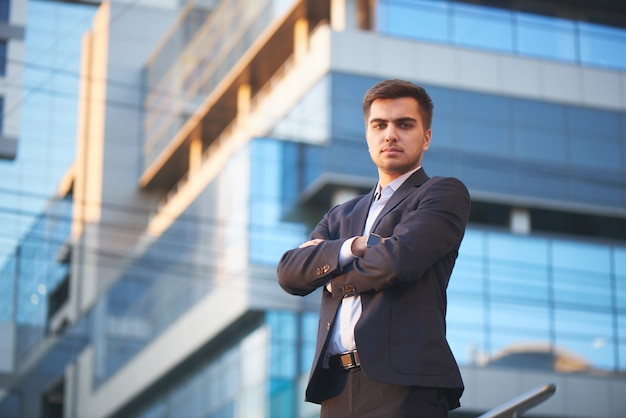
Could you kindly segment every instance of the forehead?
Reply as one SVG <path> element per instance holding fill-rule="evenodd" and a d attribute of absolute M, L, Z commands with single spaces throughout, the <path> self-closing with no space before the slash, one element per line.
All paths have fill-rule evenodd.
<path fill-rule="evenodd" d="M 373 120 L 376 119 L 392 120 L 407 117 L 421 120 L 421 116 L 419 112 L 419 104 L 414 98 L 408 97 L 401 97 L 403 98 L 383 99 L 378 99 L 372 102 L 368 118 L 368 123 Z"/>

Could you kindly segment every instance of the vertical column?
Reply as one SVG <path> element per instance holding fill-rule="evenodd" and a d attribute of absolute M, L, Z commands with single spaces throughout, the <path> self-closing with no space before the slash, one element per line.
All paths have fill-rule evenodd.
<path fill-rule="evenodd" d="M 303 55 L 307 52 L 308 46 L 308 38 L 309 24 L 307 18 L 300 18 L 295 22 L 294 29 L 294 55 L 296 62 L 300 60 Z"/>
<path fill-rule="evenodd" d="M 374 26 L 373 19 L 376 0 L 331 0 L 330 5 L 330 20 L 332 30 L 339 32 L 346 30 L 372 30 Z"/>
<path fill-rule="evenodd" d="M 374 30 L 374 25 L 375 9 L 377 0 L 357 0 L 357 14 L 356 12 L 358 28 L 362 30 Z"/>
<path fill-rule="evenodd" d="M 201 164 L 202 154 L 202 145 L 201 128 L 200 124 L 193 132 L 189 149 L 189 167 L 188 171 L 189 175 L 191 175 L 198 170 Z"/>
<path fill-rule="evenodd" d="M 251 88 L 250 84 L 246 83 L 239 85 L 237 93 L 237 119 L 244 121 L 250 111 L 251 105 Z"/>
<path fill-rule="evenodd" d="M 331 0 L 330 5 L 330 21 L 332 30 L 339 32 L 346 30 L 346 2 L 349 0 Z"/>
<path fill-rule="evenodd" d="M 531 231 L 531 218 L 530 211 L 525 208 L 513 208 L 510 210 L 509 219 L 510 229 L 513 233 L 517 234 L 521 234 L 528 235 Z"/>

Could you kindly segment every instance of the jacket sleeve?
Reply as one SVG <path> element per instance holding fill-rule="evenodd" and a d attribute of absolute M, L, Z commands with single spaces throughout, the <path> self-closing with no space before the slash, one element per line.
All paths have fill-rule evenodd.
<path fill-rule="evenodd" d="M 278 263 L 277 270 L 278 280 L 281 287 L 290 294 L 304 296 L 327 284 L 330 279 L 341 272 L 341 268 L 339 264 L 339 254 L 341 246 L 345 239 L 332 239 L 329 230 L 329 212 L 323 218 L 311 234 L 309 239 L 324 239 L 317 245 L 292 249 L 285 252 Z"/>
<path fill-rule="evenodd" d="M 357 259 L 342 274 L 338 274 L 332 281 L 333 296 L 344 296 L 371 291 L 377 291 L 409 281 L 418 280 L 426 270 L 430 269 L 439 261 L 444 262 L 446 271 L 451 271 L 463 237 L 469 214 L 470 202 L 469 194 L 463 183 L 454 178 L 441 178 L 424 190 L 417 199 L 400 205 L 382 218 L 374 231 L 388 238 L 383 243 L 367 249 L 363 257 Z"/>

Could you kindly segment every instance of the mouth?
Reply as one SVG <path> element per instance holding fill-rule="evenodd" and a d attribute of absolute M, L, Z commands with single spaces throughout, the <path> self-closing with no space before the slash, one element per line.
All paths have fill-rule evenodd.
<path fill-rule="evenodd" d="M 401 149 L 393 147 L 386 147 L 381 150 L 381 153 L 401 153 L 402 151 Z"/>

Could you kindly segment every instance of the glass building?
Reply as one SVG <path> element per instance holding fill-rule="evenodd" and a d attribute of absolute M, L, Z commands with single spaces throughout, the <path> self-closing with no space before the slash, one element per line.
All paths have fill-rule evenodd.
<path fill-rule="evenodd" d="M 428 175 L 458 176 L 468 187 L 473 200 L 470 220 L 448 291 L 448 338 L 467 386 L 454 417 L 474 417 L 548 381 L 559 386 L 555 396 L 528 413 L 536 417 L 619 417 L 626 408 L 626 192 L 626 7 L 618 1 L 483 2 L 376 0 L 197 0 L 183 4 L 129 5 L 102 3 L 83 42 L 77 150 L 65 208 L 57 228 L 42 236 L 39 223 L 21 244 L 25 252 L 32 237 L 42 237 L 56 250 L 39 254 L 40 267 L 7 263 L 0 277 L 1 293 L 14 295 L 0 303 L 0 314 L 17 323 L 16 371 L 4 381 L 0 417 L 318 417 L 319 407 L 303 401 L 318 325 L 319 292 L 300 299 L 286 294 L 277 285 L 275 269 L 282 252 L 306 240 L 310 230 L 329 208 L 347 198 L 370 190 L 378 180 L 365 145 L 361 103 L 365 91 L 380 79 L 401 78 L 425 86 L 435 102 L 432 143 L 422 163 Z M 56 286 L 27 312 L 19 310 L 44 282 Z M 28 325 L 18 320 L 23 313 L 33 319 Z"/>
<path fill-rule="evenodd" d="M 18 148 L 18 140 L 20 132 L 20 112 L 19 105 L 21 98 L 20 89 L 15 87 L 21 85 L 24 69 L 24 47 L 27 1 L 23 0 L 1 0 L 0 5 L 0 167 L 11 164 L 8 161 L 15 159 Z"/>

